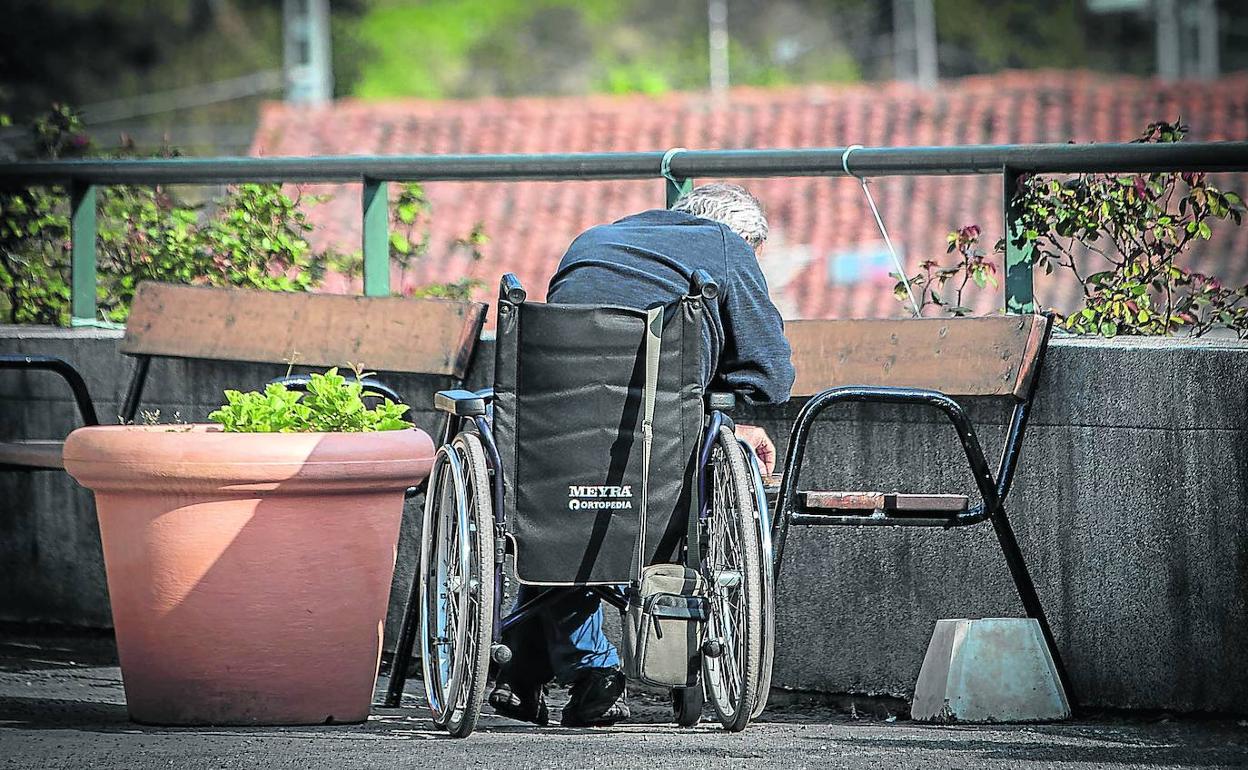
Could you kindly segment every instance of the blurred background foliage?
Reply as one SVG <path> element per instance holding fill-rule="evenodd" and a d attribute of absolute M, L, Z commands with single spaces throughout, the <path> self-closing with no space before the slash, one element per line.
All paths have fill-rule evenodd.
<path fill-rule="evenodd" d="M 433 98 L 699 90 L 707 84 L 707 3 L 702 0 L 332 0 L 332 62 L 335 96 L 368 99 Z M 20 123 L 58 101 L 82 107 L 94 139 L 103 146 L 118 144 L 123 133 L 140 146 L 156 147 L 171 140 L 187 151 L 243 152 L 249 142 L 259 101 L 282 96 L 279 82 L 266 92 L 100 122 L 92 118 L 94 104 L 282 70 L 282 0 L 0 0 L 0 110 Z M 1015 68 L 1058 67 L 1149 74 L 1155 66 L 1151 24 L 1139 13 L 1091 13 L 1085 0 L 934 0 L 940 75 L 950 77 Z M 871 0 L 727 0 L 732 84 L 768 86 L 797 83 L 873 81 L 893 79 L 893 3 Z M 1248 65 L 1248 32 L 1243 15 L 1223 10 L 1223 71 Z"/>

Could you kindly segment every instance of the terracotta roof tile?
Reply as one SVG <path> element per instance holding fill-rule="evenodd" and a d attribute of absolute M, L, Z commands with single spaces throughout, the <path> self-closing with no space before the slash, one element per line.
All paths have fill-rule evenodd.
<path fill-rule="evenodd" d="M 733 89 L 727 104 L 714 103 L 705 93 L 646 96 L 369 102 L 343 100 L 321 109 L 266 103 L 252 149 L 254 155 L 300 155 L 634 151 L 683 146 L 691 149 L 963 144 L 1117 141 L 1133 138 L 1150 121 L 1181 116 L 1193 126 L 1193 140 L 1248 140 L 1248 72 L 1213 81 L 1164 84 L 1151 80 L 1077 72 L 1004 72 L 944 82 L 933 92 L 898 83 Z M 394 267 L 394 285 L 402 290 L 471 275 L 489 284 L 479 295 L 488 301 L 499 274 L 513 270 L 539 299 L 563 249 L 582 229 L 662 204 L 662 183 L 654 181 L 471 183 L 437 182 L 425 186 L 434 208 L 430 254 L 403 269 Z M 767 205 L 775 236 L 763 258 L 774 298 L 789 318 L 899 315 L 880 236 L 853 179 L 794 178 L 745 181 Z M 947 231 L 971 222 L 982 224 L 987 242 L 1000 236 L 1002 190 L 998 176 L 964 177 L 893 177 L 870 182 L 893 238 L 912 272 L 925 257 L 943 255 Z M 308 207 L 315 246 L 351 251 L 360 247 L 360 185 L 308 185 L 303 192 L 329 195 L 328 201 Z M 1248 228 L 1221 227 L 1212 241 L 1190 259 L 1193 266 L 1235 282 L 1248 282 Z M 491 239 L 479 264 L 447 245 L 480 221 Z M 1047 304 L 1067 307 L 1079 296 L 1073 283 L 1038 277 L 1038 295 Z M 1001 291 L 980 292 L 973 306 L 987 312 L 1001 303 Z M 327 291 L 357 291 L 359 285 L 336 276 L 327 282 Z M 1248 187 L 1248 175 L 1222 181 L 1240 191 Z"/>

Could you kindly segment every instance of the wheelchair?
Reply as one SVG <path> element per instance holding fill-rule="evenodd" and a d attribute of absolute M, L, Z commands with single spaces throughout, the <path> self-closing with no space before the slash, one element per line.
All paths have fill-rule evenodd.
<path fill-rule="evenodd" d="M 567 591 L 588 589 L 624 613 L 639 563 L 682 563 L 701 572 L 708 583 L 706 638 L 690 668 L 698 684 L 670 691 L 675 723 L 686 727 L 698 724 L 707 699 L 725 730 L 741 731 L 763 711 L 769 693 L 775 640 L 774 583 L 770 518 L 761 466 L 751 447 L 737 439 L 727 411 L 736 405 L 734 393 L 706 393 L 702 385 L 704 304 L 716 301 L 719 289 L 705 270 L 693 274 L 688 293 L 668 307 L 646 311 L 628 308 L 532 303 L 514 274 L 505 275 L 500 282 L 494 388 L 478 391 L 452 390 L 436 393 L 435 404 L 449 419 L 426 489 L 420 558 L 403 619 L 386 704 L 398 707 L 417 641 L 425 692 L 435 725 L 457 738 L 471 735 L 480 716 L 492 664 L 507 664 L 513 653 L 502 642 L 504 631 L 529 620 L 541 605 Z M 502 611 L 509 561 L 517 581 L 546 588 L 505 616 Z M 646 494 L 644 522 L 635 503 L 639 489 Z M 648 335 L 659 351 L 651 358 Z"/>

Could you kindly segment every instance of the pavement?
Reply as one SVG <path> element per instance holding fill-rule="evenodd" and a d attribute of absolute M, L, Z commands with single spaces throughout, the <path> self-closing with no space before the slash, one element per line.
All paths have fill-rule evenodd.
<path fill-rule="evenodd" d="M 402 709 L 379 708 L 365 724 L 298 728 L 166 728 L 141 726 L 128 721 L 114 647 L 107 637 L 25 632 L 0 627 L 0 768 L 212 768 L 507 768 L 736 768 L 740 767 L 949 768 L 1197 768 L 1248 767 L 1248 719 L 1206 719 L 1153 714 L 1148 718 L 1102 715 L 1059 724 L 1000 726 L 926 726 L 882 714 L 869 716 L 809 705 L 773 706 L 742 734 L 724 733 L 709 712 L 700 726 L 685 730 L 672 725 L 666 703 L 642 693 L 630 694 L 635 720 L 609 729 L 536 728 L 489 715 L 468 740 L 452 740 L 434 729 L 419 697 L 406 695 Z M 412 679 L 408 690 L 418 691 L 421 683 Z"/>

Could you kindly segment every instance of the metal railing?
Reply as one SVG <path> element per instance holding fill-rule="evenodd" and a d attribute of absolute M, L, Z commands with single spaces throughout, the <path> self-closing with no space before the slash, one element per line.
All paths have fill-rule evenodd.
<path fill-rule="evenodd" d="M 1168 144 L 1068 144 L 931 147 L 854 148 L 850 157 L 844 147 L 805 149 L 503 155 L 366 156 L 44 161 L 0 163 L 0 187 L 65 184 L 71 191 L 72 320 L 75 325 L 96 325 L 96 188 L 111 185 L 350 182 L 363 183 L 362 238 L 365 295 L 380 296 L 390 294 L 387 182 L 662 179 L 668 204 L 696 178 L 739 178 L 825 176 L 968 175 L 1001 174 L 1004 192 L 1003 231 L 1007 234 L 1004 271 L 1005 311 L 1030 313 L 1034 308 L 1032 249 L 1020 236 L 1012 201 L 1021 173 L 1248 171 L 1248 142 Z"/>

